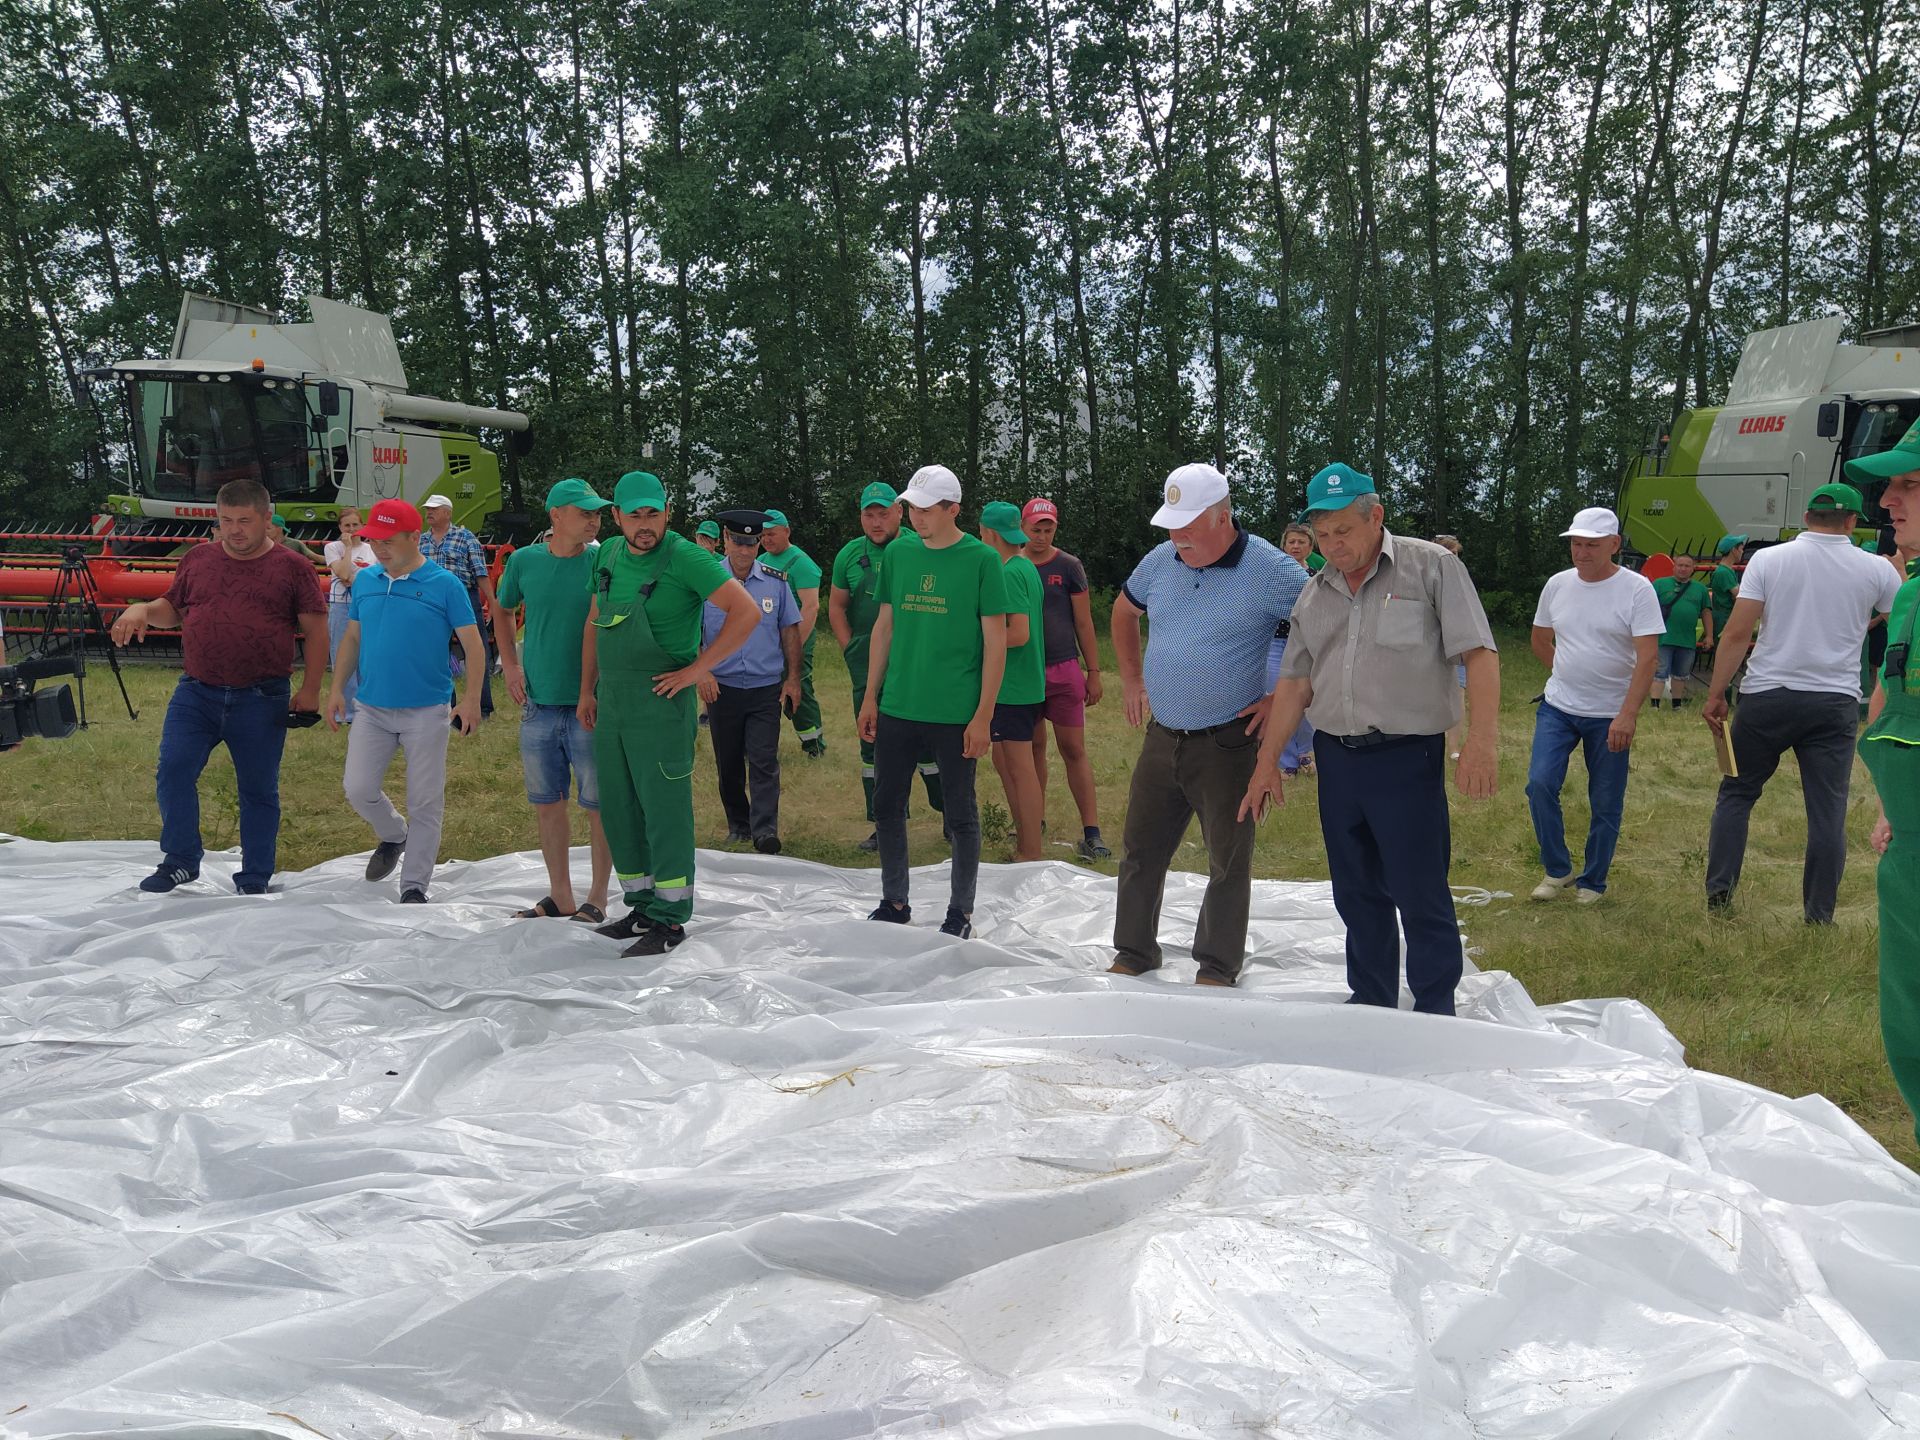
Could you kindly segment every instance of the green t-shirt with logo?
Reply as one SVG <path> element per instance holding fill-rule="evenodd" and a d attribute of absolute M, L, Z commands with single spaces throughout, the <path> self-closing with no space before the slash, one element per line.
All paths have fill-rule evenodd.
<path fill-rule="evenodd" d="M 1005 705 L 1028 705 L 1041 703 L 1045 698 L 1045 647 L 1042 611 L 1044 588 L 1037 569 L 1025 555 L 1016 553 L 1003 566 L 1003 575 L 1006 587 L 1009 616 L 1026 614 L 1029 624 L 1029 640 L 1018 648 L 1009 644 L 1004 675 L 997 703 Z"/>
<path fill-rule="evenodd" d="M 636 598 L 643 584 L 658 582 L 645 603 L 647 619 L 658 646 L 683 665 L 691 663 L 701 650 L 703 605 L 708 597 L 732 577 L 723 559 L 669 530 L 654 549 L 642 555 L 633 554 L 623 539 L 600 545 L 590 583 L 597 591 L 601 573 L 608 575 L 609 589 L 601 601 L 601 620 L 626 609 Z"/>
<path fill-rule="evenodd" d="M 892 632 L 880 711 L 895 718 L 929 723 L 965 725 L 971 721 L 979 705 L 983 659 L 982 617 L 1008 613 L 1007 588 L 999 555 L 979 538 L 963 534 L 954 544 L 939 548 L 889 544 L 881 562 L 880 599 L 892 608 Z"/>
<path fill-rule="evenodd" d="M 501 605 L 507 610 L 526 605 L 525 630 L 521 648 L 528 697 L 534 704 L 572 706 L 578 704 L 582 662 L 582 635 L 592 599 L 591 579 L 599 546 L 590 542 L 581 553 L 568 557 L 554 556 L 544 542 L 513 550 L 507 561 L 496 593 Z"/>
<path fill-rule="evenodd" d="M 1740 575 L 1731 565 L 1718 564 L 1712 572 L 1709 583 L 1711 611 L 1714 619 L 1716 637 L 1725 628 L 1739 589 Z"/>
<path fill-rule="evenodd" d="M 823 573 L 817 563 L 799 546 L 791 544 L 777 556 L 762 549 L 759 559 L 761 563 L 784 576 L 796 593 L 805 589 L 817 589 L 822 583 Z"/>
<path fill-rule="evenodd" d="M 1653 581 L 1657 601 L 1667 620 L 1668 629 L 1659 642 L 1664 647 L 1693 648 L 1697 645 L 1699 621 L 1710 600 L 1709 590 L 1697 580 L 1688 579 L 1683 590 L 1677 578 L 1669 576 Z"/>

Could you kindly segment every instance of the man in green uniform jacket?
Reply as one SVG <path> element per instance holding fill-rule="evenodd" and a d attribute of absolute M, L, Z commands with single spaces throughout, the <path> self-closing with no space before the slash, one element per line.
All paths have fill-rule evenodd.
<path fill-rule="evenodd" d="M 591 575 L 593 597 L 584 631 L 579 720 L 594 733 L 603 825 L 630 912 L 598 933 L 635 941 L 625 956 L 660 955 L 682 942 L 693 905 L 694 831 L 691 779 L 694 769 L 698 685 L 752 634 L 761 612 L 720 558 L 667 529 L 670 511 L 660 479 L 638 470 L 620 478 L 612 505 L 624 542 L 601 545 Z M 726 621 L 711 645 L 701 649 L 703 604 L 709 602 L 726 612 Z"/>
<path fill-rule="evenodd" d="M 1881 857 L 1878 870 L 1880 1011 L 1884 1046 L 1896 1082 L 1916 1121 L 1916 1138 L 1920 1140 L 1920 655 L 1915 655 L 1916 619 L 1920 617 L 1920 578 L 1910 577 L 1897 593 L 1888 620 L 1888 646 L 1869 708 L 1869 725 L 1858 747 L 1880 795 L 1881 814 L 1870 838 Z M 1847 462 L 1846 472 L 1856 483 L 1883 478 L 1887 481 L 1880 500 L 1894 527 L 1896 543 L 1905 551 L 1920 547 L 1920 423 L 1916 423 L 1893 449 Z"/>
<path fill-rule="evenodd" d="M 895 489 L 882 482 L 873 482 L 862 491 L 859 499 L 862 534 L 842 546 L 832 565 L 828 620 L 849 671 L 854 712 L 858 714 L 866 695 L 870 636 L 881 605 L 878 590 L 881 562 L 891 544 L 921 545 L 919 534 L 903 525 L 903 510 Z M 921 755 L 918 767 L 932 810 L 943 813 L 944 801 L 939 767 L 930 751 Z M 860 747 L 866 819 L 874 823 L 875 756 L 873 742 L 862 737 Z M 857 847 L 870 853 L 879 847 L 876 830 Z"/>
<path fill-rule="evenodd" d="M 813 685 L 813 655 L 823 573 L 817 563 L 802 549 L 792 543 L 789 521 L 780 510 L 766 510 L 767 522 L 762 539 L 760 563 L 786 577 L 800 605 L 802 653 L 801 701 L 790 717 L 805 754 L 816 759 L 825 753 L 821 712 Z"/>

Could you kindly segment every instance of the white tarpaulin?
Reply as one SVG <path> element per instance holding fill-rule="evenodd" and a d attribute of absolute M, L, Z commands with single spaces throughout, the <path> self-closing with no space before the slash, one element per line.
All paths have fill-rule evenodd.
<path fill-rule="evenodd" d="M 1834 1108 L 1690 1070 L 1656 1016 L 1628 1000 L 1538 1009 L 1510 976 L 1469 975 L 1458 1021 L 1343 1006 L 1340 928 L 1323 885 L 1257 884 L 1247 988 L 1198 991 L 1183 949 L 1153 981 L 1106 977 L 1113 881 L 1060 863 L 986 869 L 973 941 L 941 937 L 942 872 L 916 874 L 920 927 L 869 924 L 878 876 L 759 856 L 704 855 L 694 938 L 662 961 L 627 961 L 585 925 L 504 918 L 545 889 L 535 855 L 442 866 L 428 908 L 401 908 L 348 857 L 288 878 L 275 896 L 235 898 L 228 855 L 171 898 L 139 896 L 152 845 L 13 843 L 0 846 L 0 1428 L 18 1436 L 840 1436 L 1793 1437 L 1920 1435 L 1920 1183 Z M 1168 942 L 1190 935 L 1200 883 L 1172 876 Z"/>

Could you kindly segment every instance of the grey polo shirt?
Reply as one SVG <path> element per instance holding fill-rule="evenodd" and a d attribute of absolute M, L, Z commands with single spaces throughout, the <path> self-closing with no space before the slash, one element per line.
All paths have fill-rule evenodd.
<path fill-rule="evenodd" d="M 1356 596 L 1350 593 L 1344 576 L 1330 564 L 1314 575 L 1294 606 L 1280 678 L 1310 680 L 1313 697 L 1306 716 L 1316 728 L 1334 735 L 1442 733 L 1461 719 L 1461 695 L 1453 668 L 1459 657 L 1477 648 L 1497 649 L 1474 585 L 1460 560 L 1441 546 L 1384 532 L 1382 551 Z"/>

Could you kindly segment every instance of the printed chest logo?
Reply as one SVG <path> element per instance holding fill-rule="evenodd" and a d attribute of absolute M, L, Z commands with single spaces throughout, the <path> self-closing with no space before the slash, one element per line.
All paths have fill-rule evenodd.
<path fill-rule="evenodd" d="M 922 575 L 920 579 L 920 591 L 925 594 L 932 594 L 938 578 L 932 573 Z"/>

